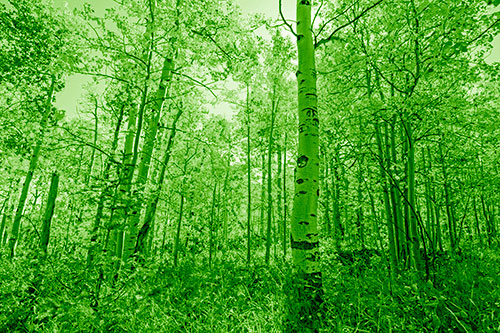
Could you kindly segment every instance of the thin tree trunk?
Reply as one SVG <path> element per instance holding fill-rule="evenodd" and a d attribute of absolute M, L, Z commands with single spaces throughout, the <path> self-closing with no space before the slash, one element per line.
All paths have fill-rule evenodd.
<path fill-rule="evenodd" d="M 141 160 L 138 169 L 137 179 L 135 183 L 137 200 L 134 203 L 131 215 L 128 220 L 124 258 L 126 261 L 130 255 L 133 254 L 136 247 L 138 232 L 137 228 L 140 219 L 142 207 L 142 198 L 145 186 L 147 182 L 150 164 L 157 134 L 159 120 L 166 94 L 172 78 L 172 73 L 174 66 L 173 60 L 167 56 L 164 61 L 162 72 L 158 89 L 155 98 L 150 118 L 148 130 L 145 136 L 145 140 L 141 154 Z"/>
<path fill-rule="evenodd" d="M 413 139 L 413 130 L 409 119 L 406 119 L 406 126 L 408 145 L 408 195 L 410 214 L 410 243 L 412 254 L 414 268 L 419 272 L 422 268 L 419 240 L 417 229 L 416 202 L 415 198 L 416 194 L 415 185 L 415 164 L 414 160 L 415 148 L 415 143 Z"/>
<path fill-rule="evenodd" d="M 178 262 L 178 255 L 180 239 L 181 228 L 181 224 L 183 215 L 184 199 L 184 195 L 185 194 L 181 193 L 180 198 L 180 202 L 179 217 L 177 225 L 175 241 L 174 246 L 174 250 L 173 254 L 174 260 L 174 267 L 176 267 Z M 181 192 L 183 187 L 184 186 L 181 186 Z"/>
<path fill-rule="evenodd" d="M 59 175 L 55 172 L 54 172 L 51 179 L 50 188 L 45 211 L 42 224 L 42 230 L 41 235 L 40 246 L 42 253 L 43 257 L 47 257 L 47 251 L 50 235 L 50 231 L 51 223 L 55 207 L 55 202 L 56 202 L 59 180 Z"/>
<path fill-rule="evenodd" d="M 267 173 L 264 148 L 263 149 L 262 154 L 261 158 L 262 158 L 261 170 L 262 174 L 261 181 L 260 205 L 260 216 L 259 233 L 259 237 L 264 237 L 265 224 L 264 215 L 265 217 L 266 198 L 265 194 L 266 190 L 266 179 Z"/>
<path fill-rule="evenodd" d="M 87 266 L 90 267 L 92 263 L 93 258 L 97 241 L 102 218 L 104 209 L 105 200 L 107 195 L 109 195 L 109 185 L 108 183 L 110 175 L 110 171 L 116 151 L 118 144 L 118 139 L 124 112 L 125 107 L 124 103 L 121 107 L 116 126 L 114 131 L 112 143 L 111 144 L 110 155 L 106 163 L 103 173 L 104 189 L 101 190 L 97 207 L 96 215 L 94 219 L 94 223 L 92 229 L 89 249 L 87 255 Z"/>
<path fill-rule="evenodd" d="M 214 185 L 213 193 L 212 198 L 212 203 L 210 217 L 209 222 L 210 220 L 209 231 L 209 267 L 211 270 L 212 266 L 213 248 L 213 230 L 214 226 L 215 214 L 216 196 L 217 182 L 215 182 Z"/>
<path fill-rule="evenodd" d="M 267 201 L 267 219 L 266 242 L 265 262 L 269 266 L 270 258 L 271 234 L 272 220 L 272 207 L 273 209 L 272 200 L 272 154 L 273 136 L 275 117 L 276 112 L 278 107 L 279 99 L 275 101 L 275 91 L 273 91 L 273 100 L 271 114 L 271 124 L 269 137 L 268 148 L 268 154 L 267 185 L 268 198 Z"/>
<path fill-rule="evenodd" d="M 286 179 L 287 171 L 286 173 L 287 167 L 287 133 L 285 132 L 284 146 L 283 163 L 283 259 L 286 260 L 287 248 L 287 231 L 288 225 L 287 221 L 288 213 L 286 183 L 287 177 Z"/>
<path fill-rule="evenodd" d="M 281 205 L 282 199 L 282 184 L 281 186 L 282 181 L 281 177 L 282 169 L 282 153 L 280 145 L 278 143 L 277 148 L 276 156 L 277 162 L 277 172 L 276 176 L 277 194 L 277 206 L 276 204 L 277 210 L 277 229 L 278 227 L 277 233 L 275 236 L 275 242 L 279 242 L 279 238 L 283 235 L 283 224 L 282 222 L 283 218 L 282 203 Z"/>
<path fill-rule="evenodd" d="M 331 235 L 331 230 L 330 207 L 330 201 L 331 193 L 329 183 L 329 169 L 330 163 L 328 163 L 328 157 L 326 153 L 326 147 L 323 154 L 324 160 L 324 169 L 323 186 L 325 191 L 324 202 L 324 208 L 325 212 L 324 214 L 326 226 L 326 235 L 329 236 Z"/>
<path fill-rule="evenodd" d="M 478 215 L 478 211 L 476 201 L 476 197 L 477 196 L 473 195 L 473 205 L 475 220 L 476 235 L 479 241 L 480 246 L 481 246 L 483 245 L 483 241 L 481 235 L 479 219 Z"/>
<path fill-rule="evenodd" d="M 15 215 L 12 227 L 11 235 L 9 242 L 10 258 L 12 259 L 15 254 L 15 248 L 19 238 L 19 233 L 23 212 L 33 175 L 37 165 L 46 130 L 48 118 L 52 107 L 52 99 L 54 92 L 56 80 L 54 76 L 51 79 L 51 84 L 49 89 L 44 112 L 40 125 L 40 129 L 37 135 L 35 146 L 34 146 L 28 170 L 24 182 Z"/>
<path fill-rule="evenodd" d="M 251 255 L 251 211 L 252 213 L 251 206 L 251 157 L 250 134 L 250 120 L 249 97 L 250 99 L 249 92 L 249 86 L 247 82 L 246 91 L 246 102 L 247 124 L 247 183 L 248 187 L 247 216 L 247 265 L 250 265 Z"/>
<path fill-rule="evenodd" d="M 1 222 L 0 227 L 0 248 L 2 248 L 4 244 L 4 239 L 7 233 L 6 231 L 7 223 L 11 213 L 11 210 L 9 209 L 13 190 L 14 190 L 14 187 L 17 182 L 16 181 L 12 181 L 11 186 L 10 184 L 9 190 L 0 210 L 0 214 L 2 214 L 3 213 Z"/>
<path fill-rule="evenodd" d="M 450 192 L 448 179 L 447 170 L 442 149 L 442 144 L 443 143 L 439 142 L 439 151 L 442 163 L 442 169 L 444 181 L 443 185 L 444 187 L 444 193 L 445 199 L 446 209 L 448 220 L 448 225 L 450 245 L 450 250 L 454 253 L 456 238 L 456 233 L 454 215 L 452 211 L 452 205 L 450 196 L 451 196 Z"/>
<path fill-rule="evenodd" d="M 391 276 L 394 277 L 396 273 L 397 269 L 397 261 L 395 245 L 395 241 L 393 220 L 392 211 L 390 207 L 387 174 L 384 168 L 384 160 L 383 147 L 378 122 L 377 124 L 377 120 L 374 125 L 375 127 L 376 140 L 379 154 L 379 162 L 380 176 L 382 180 L 383 199 L 385 206 L 386 226 L 387 226 L 389 242 L 390 265 L 391 267 Z M 389 155 L 384 157 L 390 159 Z"/>
<path fill-rule="evenodd" d="M 166 171 L 170 158 L 176 132 L 177 123 L 183 113 L 183 109 L 179 108 L 177 113 L 172 123 L 171 131 L 169 137 L 165 150 L 162 167 L 158 178 L 156 190 L 154 191 L 155 195 L 151 200 L 147 207 L 142 228 L 139 232 L 137 239 L 136 252 L 143 252 L 144 244 L 144 240 L 147 239 L 151 224 L 155 216 L 159 200 L 162 190 L 166 173 Z"/>
<path fill-rule="evenodd" d="M 88 172 L 86 176 L 86 181 L 84 181 L 88 184 L 92 176 L 92 174 L 94 163 L 98 134 L 98 105 L 97 98 L 95 98 L 94 119 L 94 135 L 92 151 L 90 160 L 89 165 Z"/>
<path fill-rule="evenodd" d="M 398 177 L 393 177 L 391 185 L 391 200 L 394 195 L 393 203 L 394 207 L 395 227 L 395 234 L 397 254 L 399 261 L 406 256 L 405 246 L 406 247 L 404 222 L 402 210 L 401 195 L 399 191 L 401 189 Z M 394 170 L 397 165 L 396 138 L 396 115 L 394 115 L 392 119 L 391 128 L 391 136 L 390 141 L 391 149 L 392 163 L 394 166 Z M 397 174 L 394 176 L 398 176 Z"/>

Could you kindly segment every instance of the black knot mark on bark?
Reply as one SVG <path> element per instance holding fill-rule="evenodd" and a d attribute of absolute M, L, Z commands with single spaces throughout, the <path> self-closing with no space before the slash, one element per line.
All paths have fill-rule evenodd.
<path fill-rule="evenodd" d="M 303 5 L 310 5 L 310 1 L 308 0 L 302 0 L 301 3 Z"/>
<path fill-rule="evenodd" d="M 299 185 L 300 184 L 304 183 L 304 180 L 303 179 L 299 179 L 296 181 Z"/>
<path fill-rule="evenodd" d="M 299 191 L 299 194 L 305 195 L 307 192 L 308 191 Z"/>
<path fill-rule="evenodd" d="M 312 120 L 313 124 L 315 127 L 319 127 L 319 119 L 317 118 L 313 118 Z"/>
<path fill-rule="evenodd" d="M 309 222 L 307 221 L 299 221 L 299 223 L 297 224 L 302 225 L 309 225 Z"/>
<path fill-rule="evenodd" d="M 311 217 L 316 217 L 316 214 L 310 214 Z"/>
<path fill-rule="evenodd" d="M 321 195 L 320 194 L 320 190 L 318 188 L 317 192 L 317 196 Z"/>
<path fill-rule="evenodd" d="M 302 110 L 306 112 L 307 117 L 312 118 L 316 118 L 318 114 L 317 111 L 318 110 L 314 107 L 309 107 Z"/>
<path fill-rule="evenodd" d="M 300 124 L 298 129 L 299 133 L 303 133 L 305 130 L 306 124 Z"/>
<path fill-rule="evenodd" d="M 305 36 L 301 34 L 299 35 L 297 35 L 297 41 L 299 41 Z"/>
<path fill-rule="evenodd" d="M 298 242 L 294 241 L 292 235 L 291 237 L 291 245 L 292 249 L 305 250 L 311 250 L 319 247 L 319 242 L 310 242 L 304 241 Z"/>
<path fill-rule="evenodd" d="M 296 73 L 296 77 L 298 77 L 301 73 L 301 71 L 297 70 Z"/>
<path fill-rule="evenodd" d="M 299 157 L 297 161 L 297 166 L 300 168 L 302 168 L 306 166 L 308 162 L 309 158 L 307 156 L 303 155 Z"/>

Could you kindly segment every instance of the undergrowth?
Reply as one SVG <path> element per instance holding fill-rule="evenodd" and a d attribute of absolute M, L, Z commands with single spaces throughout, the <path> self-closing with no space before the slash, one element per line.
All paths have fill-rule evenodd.
<path fill-rule="evenodd" d="M 41 263 L 34 259 L 16 259 L 11 262 L 3 257 L 0 262 L 0 332 L 282 332 L 283 324 L 289 269 L 278 263 L 269 267 L 257 264 L 250 267 L 238 262 L 219 264 L 208 270 L 205 264 L 186 261 L 175 269 L 159 260 L 153 264 L 139 266 L 126 275 L 122 275 L 115 281 L 101 281 L 97 270 L 88 270 L 81 258 L 74 257 Z M 323 272 L 324 296 L 323 311 L 320 315 L 322 332 L 500 332 L 500 255 L 488 250 L 477 251 L 469 250 L 454 258 L 449 258 L 438 265 L 430 281 L 422 281 L 410 272 L 400 273 L 391 283 L 384 259 L 376 254 L 369 261 L 355 260 L 348 265 L 332 252 L 323 256 Z M 100 280 L 101 284 L 98 297 L 95 290 Z"/>

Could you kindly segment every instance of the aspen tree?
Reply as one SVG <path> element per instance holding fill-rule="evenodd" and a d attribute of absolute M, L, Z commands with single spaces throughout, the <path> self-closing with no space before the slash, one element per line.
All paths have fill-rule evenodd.
<path fill-rule="evenodd" d="M 298 85 L 298 156 L 296 164 L 295 183 L 291 229 L 291 244 L 293 263 L 296 270 L 298 286 L 296 298 L 291 301 L 289 315 L 289 325 L 311 330 L 317 329 L 317 314 L 322 298 L 322 282 L 319 261 L 319 241 L 317 216 L 318 212 L 319 182 L 319 119 L 317 107 L 316 73 L 314 47 L 311 25 L 311 14 L 312 0 L 297 0 L 297 33 L 298 69 L 296 73 Z M 288 328 L 292 331 L 297 328 Z"/>
<path fill-rule="evenodd" d="M 273 90 L 271 117 L 271 124 L 269 137 L 268 148 L 267 187 L 268 196 L 267 203 L 267 217 L 266 240 L 266 245 L 265 260 L 266 264 L 269 264 L 270 256 L 271 237 L 272 217 L 272 207 L 273 209 L 272 200 L 272 155 L 273 135 L 275 119 L 279 101 L 279 98 L 276 98 L 276 92 L 274 87 Z"/>
<path fill-rule="evenodd" d="M 250 129 L 251 125 L 250 120 L 250 114 L 249 101 L 250 97 L 249 82 L 246 85 L 246 111 L 247 117 L 246 121 L 247 137 L 247 189 L 248 193 L 247 204 L 247 255 L 246 257 L 248 266 L 250 264 L 251 256 L 251 217 L 252 213 L 251 204 L 251 162 Z"/>
<path fill-rule="evenodd" d="M 177 123 L 183 112 L 182 107 L 179 107 L 178 111 L 173 120 L 170 134 L 167 143 L 164 154 L 162 166 L 161 170 L 159 174 L 158 179 L 154 196 L 150 201 L 146 209 L 143 226 L 139 232 L 135 251 L 139 252 L 143 251 L 144 245 L 144 241 L 148 234 L 157 209 L 158 203 L 163 187 L 165 179 L 166 171 L 170 158 L 176 132 Z"/>
<path fill-rule="evenodd" d="M 166 94 L 172 78 L 173 64 L 173 60 L 167 56 L 164 61 L 162 72 L 158 89 L 156 93 L 149 124 L 148 130 L 146 134 L 144 145 L 141 154 L 141 161 L 138 168 L 138 172 L 136 186 L 139 196 L 143 192 L 148 178 L 149 168 L 153 152 L 154 144 L 155 143 L 159 120 Z M 138 232 L 137 228 L 139 221 L 142 204 L 138 203 L 134 206 L 128 221 L 124 257 L 125 261 L 133 253 L 136 247 Z"/>
<path fill-rule="evenodd" d="M 42 119 L 40 123 L 40 129 L 37 135 L 36 142 L 31 157 L 28 170 L 24 181 L 20 197 L 18 203 L 12 227 L 11 235 L 9 241 L 10 258 L 13 259 L 15 252 L 15 248 L 18 241 L 22 215 L 23 215 L 24 208 L 33 176 L 35 170 L 37 166 L 41 148 L 43 143 L 48 120 L 49 115 L 52 107 L 52 100 L 55 88 L 56 78 L 52 75 L 50 88 L 49 88 Z"/>
<path fill-rule="evenodd" d="M 107 160 L 105 167 L 103 171 L 103 179 L 105 183 L 105 188 L 100 192 L 96 213 L 93 224 L 91 232 L 90 244 L 89 249 L 87 255 L 87 264 L 89 267 L 91 266 L 95 250 L 95 249 L 104 209 L 105 199 L 108 194 L 110 185 L 106 183 L 109 181 L 110 171 L 116 151 L 118 144 L 118 139 L 121 126 L 123 119 L 125 104 L 121 105 L 119 113 L 116 126 L 114 132 L 110 150 L 111 152 L 110 156 Z"/>
<path fill-rule="evenodd" d="M 59 176 L 57 172 L 54 172 L 52 175 L 49 192 L 46 205 L 45 211 L 42 222 L 42 229 L 40 243 L 40 247 L 44 258 L 47 254 L 47 250 L 50 236 L 51 223 L 54 212 L 58 189 L 59 180 Z"/>

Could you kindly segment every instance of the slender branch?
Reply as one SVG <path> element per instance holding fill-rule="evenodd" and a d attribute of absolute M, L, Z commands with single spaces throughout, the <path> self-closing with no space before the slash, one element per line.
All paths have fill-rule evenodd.
<path fill-rule="evenodd" d="M 322 0 L 320 5 L 316 12 L 312 21 L 311 26 L 313 29 L 315 21 L 318 16 L 320 11 L 322 8 L 324 4 L 324 0 Z"/>
<path fill-rule="evenodd" d="M 296 32 L 294 31 L 292 26 L 288 23 L 283 14 L 282 9 L 282 0 L 279 0 L 279 11 L 281 18 L 284 23 L 289 29 L 292 34 L 296 37 L 298 38 L 298 36 Z"/>
<path fill-rule="evenodd" d="M 191 31 L 196 34 L 209 39 L 226 57 L 230 62 L 232 59 L 231 55 L 221 47 L 213 37 L 208 34 L 204 34 L 201 32 L 200 32 L 193 29 Z"/>
<path fill-rule="evenodd" d="M 218 96 L 214 93 L 212 89 L 205 84 L 185 74 L 178 72 L 173 71 L 172 73 L 177 74 L 177 75 L 185 77 L 190 80 L 205 88 L 216 98 L 218 98 Z"/>
<path fill-rule="evenodd" d="M 344 10 L 343 11 L 327 21 L 321 26 L 315 36 L 316 37 L 319 36 L 328 24 L 336 20 L 341 16 L 346 14 L 348 10 L 349 10 L 353 7 L 358 3 L 359 3 L 359 0 L 355 1 L 357 2 L 354 2 L 350 5 Z M 316 38 L 315 37 L 315 42 L 316 42 Z"/>
<path fill-rule="evenodd" d="M 324 38 L 315 43 L 314 47 L 315 49 L 324 44 L 334 39 L 334 35 L 339 31 L 355 22 L 367 13 L 367 12 L 375 7 L 384 1 L 385 0 L 379 0 L 373 4 L 365 9 L 359 14 L 351 20 L 344 24 L 338 27 L 326 38 Z"/>
<path fill-rule="evenodd" d="M 476 37 L 467 43 L 467 44 L 471 44 L 479 39 L 498 23 L 500 22 L 500 18 L 499 18 L 496 20 L 482 32 Z"/>

